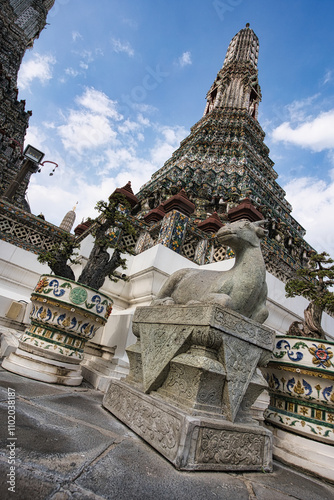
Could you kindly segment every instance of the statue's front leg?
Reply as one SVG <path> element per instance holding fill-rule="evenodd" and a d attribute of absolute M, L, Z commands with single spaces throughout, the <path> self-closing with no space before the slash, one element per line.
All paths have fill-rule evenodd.
<path fill-rule="evenodd" d="M 172 297 L 166 297 L 159 299 L 157 298 L 152 301 L 151 305 L 156 305 L 154 306 L 160 305 L 164 306 L 167 305 L 171 305 L 175 304 L 174 299 L 173 301 Z"/>
<path fill-rule="evenodd" d="M 183 269 L 178 271 L 177 271 L 170 276 L 166 281 L 158 293 L 156 297 L 152 302 L 151 305 L 168 305 L 176 303 L 172 298 L 172 296 L 180 282 L 183 278 L 189 271 L 188 269 Z"/>
<path fill-rule="evenodd" d="M 220 293 L 211 293 L 209 294 L 208 294 L 204 301 L 210 303 L 214 303 L 223 307 L 232 308 L 232 300 L 230 296 L 226 294 Z"/>

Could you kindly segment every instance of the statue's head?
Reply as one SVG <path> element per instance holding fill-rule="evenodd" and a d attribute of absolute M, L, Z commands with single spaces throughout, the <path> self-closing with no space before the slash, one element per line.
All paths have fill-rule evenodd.
<path fill-rule="evenodd" d="M 247 246 L 251 246 L 256 247 L 260 246 L 260 240 L 268 234 L 268 232 L 264 227 L 266 220 L 262 220 L 253 222 L 243 219 L 238 221 L 224 225 L 217 233 L 216 237 L 221 244 L 229 246 L 233 249 L 239 250 L 237 249 Z"/>

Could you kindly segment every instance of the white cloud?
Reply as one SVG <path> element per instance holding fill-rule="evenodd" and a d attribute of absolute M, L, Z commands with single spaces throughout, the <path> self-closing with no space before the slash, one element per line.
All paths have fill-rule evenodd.
<path fill-rule="evenodd" d="M 43 55 L 38 53 L 34 53 L 28 60 L 22 62 L 18 76 L 18 86 L 21 90 L 28 88 L 30 84 L 33 80 L 38 79 L 42 84 L 46 84 L 52 77 L 52 73 L 53 67 L 56 63 L 56 59 L 52 55 L 48 54 Z"/>
<path fill-rule="evenodd" d="M 308 117 L 308 110 L 310 110 L 310 107 L 314 105 L 314 101 L 321 95 L 318 93 L 303 99 L 294 101 L 290 104 L 286 106 L 290 116 L 290 121 L 292 122 L 305 121 Z"/>
<path fill-rule="evenodd" d="M 137 111 L 143 113 L 153 114 L 154 113 L 159 109 L 154 106 L 149 104 L 139 103 L 132 103 L 132 108 Z"/>
<path fill-rule="evenodd" d="M 98 147 L 103 146 L 111 142 L 115 142 L 117 134 L 112 128 L 106 116 L 91 113 L 84 111 L 75 111 L 71 110 L 66 124 L 58 127 L 58 131 L 65 149 L 74 151 L 80 154 L 85 150 Z"/>
<path fill-rule="evenodd" d="M 90 50 L 85 49 L 80 52 L 73 52 L 74 54 L 78 54 L 81 58 L 82 59 L 87 63 L 93 62 L 94 61 L 94 57 L 92 51 Z"/>
<path fill-rule="evenodd" d="M 145 126 L 149 126 L 150 124 L 150 123 L 149 119 L 145 117 L 140 113 L 139 113 L 137 117 L 138 123 L 139 123 Z"/>
<path fill-rule="evenodd" d="M 65 69 L 65 74 L 72 77 L 75 77 L 79 75 L 79 71 L 78 71 L 73 68 L 70 67 Z"/>
<path fill-rule="evenodd" d="M 333 74 L 332 70 L 327 70 L 324 76 L 322 84 L 324 85 L 330 82 L 331 80 L 332 82 L 332 78 Z"/>
<path fill-rule="evenodd" d="M 152 162 L 140 157 L 135 148 L 130 148 L 128 146 L 117 149 L 109 149 L 106 153 L 108 161 L 104 174 L 106 174 L 108 169 L 111 170 L 119 170 L 117 177 L 123 185 L 130 180 L 131 180 L 134 191 L 138 191 L 142 184 L 148 181 L 153 172 L 156 170 L 156 166 Z"/>
<path fill-rule="evenodd" d="M 117 112 L 116 108 L 117 102 L 110 99 L 106 94 L 91 87 L 90 88 L 86 88 L 85 92 L 80 96 L 76 98 L 76 102 L 80 105 L 86 108 L 90 111 L 97 114 L 111 118 L 117 120 L 121 120 L 122 116 Z"/>
<path fill-rule="evenodd" d="M 122 42 L 118 39 L 112 39 L 111 42 L 113 51 L 117 53 L 125 52 L 127 55 L 131 57 L 134 56 L 134 51 L 129 42 Z"/>
<path fill-rule="evenodd" d="M 190 51 L 186 51 L 180 56 L 178 60 L 178 64 L 182 67 L 192 64 L 191 53 Z"/>
<path fill-rule="evenodd" d="M 47 220 L 57 225 L 59 225 L 67 212 L 78 202 L 74 227 L 88 217 L 95 217 L 99 214 L 94 208 L 97 202 L 102 199 L 107 200 L 108 196 L 119 186 L 117 179 L 111 178 L 105 178 L 101 179 L 99 184 L 91 184 L 86 181 L 73 182 L 72 186 L 60 184 L 55 185 L 56 177 L 60 173 L 57 171 L 54 177 L 49 177 L 49 189 L 46 189 L 37 176 L 34 176 L 29 186 L 29 199 L 32 212 L 35 214 L 43 213 Z"/>
<path fill-rule="evenodd" d="M 119 132 L 123 133 L 124 134 L 130 132 L 138 131 L 138 128 L 139 130 L 141 126 L 140 123 L 126 119 L 118 128 Z"/>
<path fill-rule="evenodd" d="M 71 109 L 63 110 L 50 121 L 29 129 L 32 144 L 46 153 L 46 158 L 60 164 L 53 177 L 48 177 L 52 167 L 47 165 L 40 174 L 33 176 L 28 193 L 32 211 L 36 214 L 42 212 L 51 223 L 59 224 L 64 215 L 78 200 L 77 217 L 79 223 L 83 217 L 96 216 L 93 209 L 98 200 L 107 198 L 116 187 L 120 187 L 131 181 L 134 192 L 138 192 L 141 186 L 149 180 L 151 176 L 170 156 L 187 134 L 186 130 L 182 127 L 163 126 L 148 119 L 144 111 L 137 113 L 126 119 L 118 113 L 118 104 L 102 92 L 92 87 L 85 89 L 81 95 L 77 96 Z M 148 129 L 154 140 L 154 145 L 151 149 L 139 148 L 139 142 L 145 140 L 144 131 Z M 145 112 L 151 112 L 150 107 Z"/>
<path fill-rule="evenodd" d="M 83 39 L 83 37 L 79 32 L 75 31 L 73 32 L 72 33 L 72 39 L 75 43 L 78 39 Z"/>
<path fill-rule="evenodd" d="M 42 130 L 36 126 L 33 126 L 33 125 L 28 127 L 27 132 L 25 139 L 25 147 L 29 144 L 38 149 L 43 150 L 45 141 L 46 141 L 47 137 L 43 130 Z"/>
<path fill-rule="evenodd" d="M 273 131 L 272 136 L 274 141 L 281 141 L 310 149 L 316 152 L 334 148 L 334 109 L 329 111 L 320 113 L 319 115 L 303 123 L 298 125 L 294 129 L 291 125 L 291 122 L 284 122 L 275 129 Z"/>
<path fill-rule="evenodd" d="M 80 154 L 88 149 L 92 149 L 111 144 L 117 145 L 117 133 L 114 129 L 113 121 L 120 121 L 123 117 L 117 112 L 116 107 L 117 103 L 109 98 L 106 94 L 91 87 L 86 89 L 83 94 L 77 97 L 75 101 L 81 109 L 70 110 L 66 118 L 66 122 L 58 127 L 58 133 L 66 150 L 70 150 Z"/>
<path fill-rule="evenodd" d="M 318 252 L 325 251 L 329 253 L 334 257 L 334 242 L 333 238 L 334 216 L 334 170 L 332 170 L 332 181 L 327 183 L 323 180 L 310 177 L 306 177 L 295 179 L 289 182 L 284 188 L 287 198 L 294 208 L 292 215 L 307 231 L 305 238 Z"/>

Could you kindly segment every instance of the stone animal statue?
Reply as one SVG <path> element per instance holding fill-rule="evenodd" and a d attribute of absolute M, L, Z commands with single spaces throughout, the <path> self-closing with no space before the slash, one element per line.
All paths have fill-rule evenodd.
<path fill-rule="evenodd" d="M 214 303 L 224 306 L 258 322 L 263 323 L 269 315 L 266 307 L 267 289 L 266 280 L 266 270 L 260 246 L 260 241 L 268 232 L 263 226 L 266 221 L 249 222 L 248 220 L 240 220 L 224 226 L 217 232 L 217 238 L 219 242 L 233 249 L 235 253 L 235 264 L 232 269 L 225 271 L 217 271 L 190 269 L 182 269 L 172 274 L 162 287 L 152 305 L 187 304 L 199 302 Z"/>

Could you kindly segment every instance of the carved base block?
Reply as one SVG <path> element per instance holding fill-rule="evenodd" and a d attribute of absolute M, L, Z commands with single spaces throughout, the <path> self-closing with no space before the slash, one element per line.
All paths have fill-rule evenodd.
<path fill-rule="evenodd" d="M 141 344 L 138 340 L 137 343 L 126 348 L 126 352 L 129 358 L 130 368 L 129 373 L 126 379 L 130 384 L 137 385 L 141 388 L 143 384 L 142 367 Z"/>
<path fill-rule="evenodd" d="M 262 366 L 271 355 L 275 336 L 275 332 L 252 320 L 216 304 L 207 304 L 198 303 L 189 305 L 150 306 L 137 308 L 133 320 L 133 331 L 137 338 L 137 343 L 127 348 L 130 365 L 130 372 L 126 382 L 148 393 L 156 390 L 163 399 L 192 415 L 205 416 L 246 423 L 252 420 L 251 406 L 267 384 L 261 373 L 257 373 L 257 366 Z"/>
<path fill-rule="evenodd" d="M 103 401 L 103 406 L 113 414 L 166 458 L 179 470 L 246 471 L 272 471 L 272 437 L 270 432 L 263 428 L 249 425 L 232 423 L 222 419 L 189 415 L 180 409 L 161 399 L 157 393 L 148 395 L 122 381 L 112 381 Z"/>
<path fill-rule="evenodd" d="M 168 375 L 162 386 L 156 390 L 162 398 L 168 400 L 187 412 L 188 414 L 195 415 L 207 414 L 209 417 L 216 413 L 219 419 L 222 414 L 222 406 L 221 399 L 226 376 L 223 365 L 216 360 L 208 358 L 204 349 L 197 349 L 193 346 L 188 353 L 180 354 L 171 361 Z M 199 354 L 195 352 L 197 350 Z"/>

